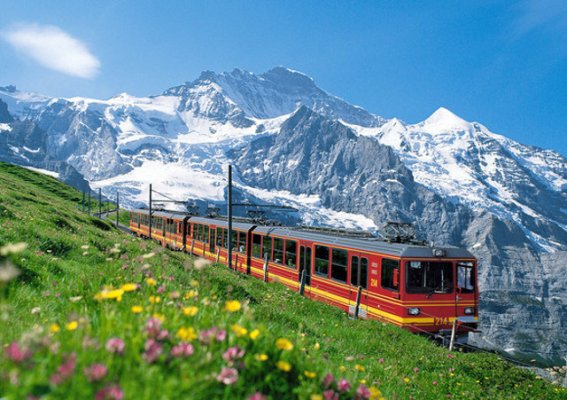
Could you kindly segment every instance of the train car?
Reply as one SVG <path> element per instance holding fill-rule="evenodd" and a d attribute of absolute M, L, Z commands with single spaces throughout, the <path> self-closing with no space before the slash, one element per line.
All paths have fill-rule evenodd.
<path fill-rule="evenodd" d="M 448 334 L 456 320 L 459 334 L 475 330 L 478 322 L 478 288 L 476 284 L 476 258 L 466 250 L 452 247 L 435 248 L 410 244 L 390 243 L 374 239 L 339 236 L 291 228 L 260 226 L 236 221 L 233 225 L 232 243 L 233 255 L 232 264 L 237 270 L 260 278 L 266 276 L 271 281 L 277 281 L 296 291 L 300 290 L 302 274 L 305 270 L 304 296 L 337 306 L 348 312 L 353 313 L 359 295 L 359 317 L 381 320 L 415 332 Z M 185 251 L 225 264 L 228 256 L 228 224 L 226 220 L 197 217 L 186 217 L 157 212 L 152 216 L 165 221 L 152 226 L 164 226 L 166 219 L 172 219 L 185 225 L 183 242 Z M 131 228 L 137 235 L 148 237 L 148 210 L 134 210 L 132 214 Z M 152 238 L 163 243 L 161 232 L 154 236 L 152 227 Z"/>

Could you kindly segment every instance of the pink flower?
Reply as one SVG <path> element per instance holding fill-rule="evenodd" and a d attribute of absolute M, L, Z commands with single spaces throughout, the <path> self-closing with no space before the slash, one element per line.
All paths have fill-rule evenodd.
<path fill-rule="evenodd" d="M 226 331 L 223 329 L 219 329 L 216 327 L 212 327 L 208 329 L 201 331 L 199 335 L 199 339 L 201 343 L 206 344 L 210 344 L 210 342 L 214 339 L 215 339 L 220 342 L 220 341 L 224 341 L 226 338 Z"/>
<path fill-rule="evenodd" d="M 419 372 L 419 368 L 418 367 L 414 367 L 413 369 L 414 373 L 418 373 Z"/>
<path fill-rule="evenodd" d="M 159 294 L 161 294 L 165 292 L 166 288 L 166 287 L 163 283 L 162 285 L 158 287 L 157 292 Z"/>
<path fill-rule="evenodd" d="M 88 382 L 96 382 L 101 380 L 106 376 L 108 371 L 106 366 L 104 364 L 96 363 L 84 369 L 84 373 L 87 378 Z"/>
<path fill-rule="evenodd" d="M 452 359 L 455 357 L 453 354 L 449 353 L 447 354 L 447 358 Z"/>
<path fill-rule="evenodd" d="M 330 373 L 328 373 L 323 379 L 322 383 L 324 388 L 329 388 L 332 384 L 334 381 L 334 376 Z"/>
<path fill-rule="evenodd" d="M 120 355 L 123 354 L 125 348 L 125 344 L 123 340 L 119 338 L 115 337 L 107 340 L 105 348 L 109 353 L 118 354 Z"/>
<path fill-rule="evenodd" d="M 30 349 L 21 348 L 17 342 L 13 342 L 5 349 L 5 353 L 7 358 L 17 363 L 25 361 L 30 358 L 33 354 Z"/>
<path fill-rule="evenodd" d="M 156 318 L 149 318 L 146 323 L 145 328 L 148 338 L 152 339 L 163 340 L 167 339 L 169 335 L 168 331 L 164 329 L 161 329 L 161 321 Z"/>
<path fill-rule="evenodd" d="M 327 390 L 323 392 L 323 396 L 325 400 L 338 400 L 340 395 L 332 390 Z"/>
<path fill-rule="evenodd" d="M 384 361 L 384 358 L 381 358 L 377 361 L 380 363 L 384 363 L 385 359 Z"/>
<path fill-rule="evenodd" d="M 219 341 L 220 342 L 225 340 L 226 338 L 226 334 L 227 334 L 226 330 L 222 329 L 218 331 L 215 336 L 217 341 Z"/>
<path fill-rule="evenodd" d="M 341 378 L 338 383 L 338 390 L 341 392 L 346 392 L 350 390 L 351 389 L 351 385 L 350 384 L 346 379 L 342 378 Z"/>
<path fill-rule="evenodd" d="M 124 393 L 120 387 L 121 386 L 115 385 L 111 385 L 113 386 L 108 386 L 102 389 L 98 392 L 97 392 L 95 396 L 95 400 L 122 400 L 124 397 Z"/>
<path fill-rule="evenodd" d="M 234 346 L 226 350 L 226 351 L 222 356 L 224 360 L 230 363 L 231 362 L 241 358 L 244 356 L 245 352 L 244 350 L 239 348 L 238 346 Z"/>
<path fill-rule="evenodd" d="M 356 399 L 367 399 L 370 397 L 371 393 L 367 387 L 363 384 L 361 384 L 358 388 L 356 394 Z"/>
<path fill-rule="evenodd" d="M 432 385 L 436 385 L 439 383 L 437 381 L 433 381 L 432 384 Z"/>
<path fill-rule="evenodd" d="M 185 356 L 186 357 L 192 355 L 194 352 L 194 348 L 192 344 L 188 343 L 180 343 L 172 348 L 171 351 L 171 355 L 174 357 L 181 357 Z"/>
<path fill-rule="evenodd" d="M 234 383 L 238 380 L 238 372 L 236 369 L 223 367 L 220 374 L 217 376 L 217 380 L 222 383 L 226 385 L 230 385 Z"/>
<path fill-rule="evenodd" d="M 161 344 L 157 341 L 153 339 L 148 339 L 146 342 L 144 347 L 145 351 L 143 355 L 144 360 L 149 363 L 152 363 L 157 360 L 162 353 L 163 348 Z"/>
<path fill-rule="evenodd" d="M 249 396 L 247 400 L 268 400 L 268 398 L 266 396 L 259 392 L 257 392 Z"/>
<path fill-rule="evenodd" d="M 71 355 L 67 357 L 65 361 L 58 367 L 57 372 L 50 377 L 50 381 L 55 385 L 58 385 L 62 383 L 67 379 L 73 375 L 75 369 L 76 363 L 76 353 L 72 353 Z"/>

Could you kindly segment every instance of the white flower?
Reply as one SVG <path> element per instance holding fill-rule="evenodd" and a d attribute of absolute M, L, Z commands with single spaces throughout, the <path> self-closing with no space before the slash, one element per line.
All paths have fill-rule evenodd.
<path fill-rule="evenodd" d="M 19 269 L 9 262 L 6 262 L 0 265 L 0 282 L 8 282 L 12 280 L 17 277 L 21 273 Z"/>
<path fill-rule="evenodd" d="M 24 250 L 28 247 L 28 244 L 24 242 L 20 242 L 18 243 L 9 243 L 2 247 L 0 247 L 0 256 L 6 256 L 10 254 L 13 254 L 18 253 Z"/>

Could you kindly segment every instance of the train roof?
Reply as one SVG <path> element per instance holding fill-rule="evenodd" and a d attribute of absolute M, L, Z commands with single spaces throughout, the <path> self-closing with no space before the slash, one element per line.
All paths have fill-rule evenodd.
<path fill-rule="evenodd" d="M 429 258 L 440 259 L 434 256 L 434 250 L 437 249 L 443 250 L 446 258 L 462 258 L 469 259 L 476 258 L 467 250 L 462 248 L 442 246 L 432 247 L 411 244 L 387 242 L 379 239 L 367 238 L 355 238 L 301 230 L 301 228 L 295 228 L 271 226 L 257 226 L 249 223 L 233 222 L 233 228 L 243 230 L 249 230 L 254 228 L 253 233 L 259 233 L 264 235 L 288 237 L 303 240 L 324 244 L 331 246 L 348 247 L 362 250 L 387 254 L 397 257 L 418 258 Z M 212 224 L 223 227 L 228 227 L 228 221 L 224 220 L 194 216 L 190 216 L 190 221 L 193 222 L 207 224 Z M 152 215 L 181 220 L 188 216 L 187 214 L 156 211 Z M 148 214 L 148 209 L 141 209 L 132 211 L 141 213 Z"/>

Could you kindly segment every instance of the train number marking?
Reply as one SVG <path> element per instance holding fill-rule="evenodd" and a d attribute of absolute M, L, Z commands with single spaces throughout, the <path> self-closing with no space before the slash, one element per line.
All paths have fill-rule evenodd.
<path fill-rule="evenodd" d="M 448 317 L 434 317 L 434 324 L 435 326 L 448 325 L 449 323 Z"/>
<path fill-rule="evenodd" d="M 371 286 L 374 287 L 378 287 L 378 280 L 376 279 L 371 279 Z"/>

